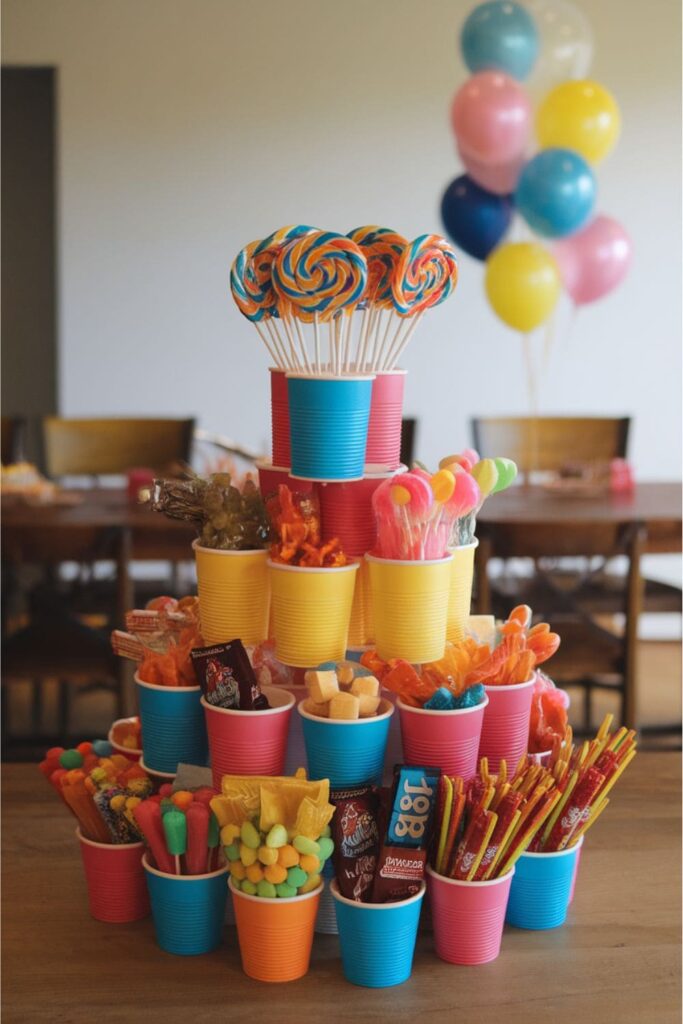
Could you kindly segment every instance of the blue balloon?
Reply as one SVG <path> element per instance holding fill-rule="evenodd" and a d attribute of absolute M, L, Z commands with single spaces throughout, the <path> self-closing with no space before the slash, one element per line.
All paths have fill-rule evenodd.
<path fill-rule="evenodd" d="M 596 197 L 596 182 L 593 172 L 583 157 L 573 150 L 557 148 L 550 148 L 540 152 L 525 165 L 520 176 L 515 194 L 515 202 L 520 212 L 530 226 L 537 234 L 547 237 L 564 237 L 574 233 L 587 223 L 593 213 Z"/>
<path fill-rule="evenodd" d="M 518 80 L 525 80 L 531 72 L 539 52 L 539 36 L 534 19 L 521 5 L 510 0 L 493 0 L 481 4 L 475 8 L 465 21 L 461 35 L 461 49 L 465 63 L 472 73 L 490 69 L 502 71 Z"/>
<path fill-rule="evenodd" d="M 484 260 L 503 238 L 511 223 L 514 208 L 511 196 L 498 196 L 484 190 L 465 174 L 454 180 L 445 191 L 441 203 L 441 216 L 445 228 L 455 245 L 476 259 Z"/>

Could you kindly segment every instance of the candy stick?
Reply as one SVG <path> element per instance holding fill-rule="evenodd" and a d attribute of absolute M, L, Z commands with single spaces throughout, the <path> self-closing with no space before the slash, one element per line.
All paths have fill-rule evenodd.
<path fill-rule="evenodd" d="M 523 852 L 527 849 L 532 840 L 555 807 L 561 796 L 560 792 L 555 790 L 546 800 L 521 836 L 517 833 L 512 838 L 503 854 L 503 863 L 498 872 L 499 876 L 507 873 L 514 865 Z"/>
<path fill-rule="evenodd" d="M 591 808 L 589 816 L 578 830 L 574 834 L 567 845 L 571 848 L 575 846 L 586 832 L 594 823 L 604 811 L 610 801 L 607 799 L 598 805 Z"/>
<path fill-rule="evenodd" d="M 442 860 L 442 869 L 441 873 L 450 877 L 452 866 L 453 852 L 463 818 L 466 800 L 464 790 L 454 791 L 453 803 L 447 837 Z M 462 779 L 456 780 L 462 787 Z"/>
<path fill-rule="evenodd" d="M 453 784 L 451 780 L 448 776 L 442 776 L 441 783 L 441 789 L 443 796 L 443 807 L 440 812 L 440 816 L 441 824 L 435 860 L 435 870 L 442 874 L 443 860 L 453 804 Z"/>
<path fill-rule="evenodd" d="M 175 874 L 181 874 L 180 857 L 185 854 L 187 846 L 187 823 L 185 813 L 173 808 L 162 815 L 162 823 L 168 851 L 175 859 Z"/>
<path fill-rule="evenodd" d="M 187 830 L 187 842 L 186 863 L 187 873 L 191 875 L 204 873 L 206 868 L 210 812 L 208 807 L 203 803 L 195 801 L 187 808 L 186 814 Z"/>
<path fill-rule="evenodd" d="M 304 337 L 298 320 L 295 316 L 293 320 L 306 369 L 308 373 L 312 372 L 308 357 L 307 349 Z"/>
<path fill-rule="evenodd" d="M 94 841 L 107 844 L 111 842 L 109 831 L 94 803 L 92 795 L 86 787 L 84 775 L 80 770 L 70 770 L 61 777 L 62 793 L 65 801 L 78 820 L 84 836 Z"/>
<path fill-rule="evenodd" d="M 612 788 L 620 776 L 636 755 L 637 751 L 633 748 L 620 764 L 610 779 L 608 779 L 603 788 L 599 792 L 597 798 L 594 803 L 594 807 L 599 807 L 606 798 Z"/>
<path fill-rule="evenodd" d="M 137 805 L 133 811 L 134 818 L 152 854 L 158 870 L 168 874 L 174 874 L 174 861 L 166 847 L 160 804 L 155 799 L 148 799 Z"/>
<path fill-rule="evenodd" d="M 511 831 L 510 826 L 514 820 L 519 820 L 520 816 L 519 806 L 522 799 L 519 794 L 511 794 L 504 801 L 498 804 L 496 812 L 497 816 L 497 823 L 482 857 L 475 876 L 477 880 L 486 873 L 501 847 L 501 843 L 506 840 Z"/>
<path fill-rule="evenodd" d="M 319 375 L 321 371 L 321 354 L 320 341 L 319 320 L 317 311 L 313 313 L 315 348 L 315 363 L 316 371 Z"/>
<path fill-rule="evenodd" d="M 218 851 L 220 840 L 220 828 L 218 820 L 214 812 L 212 810 L 209 817 L 209 824 L 207 840 L 208 851 L 207 858 L 207 872 L 211 872 L 212 868 L 217 869 Z"/>
<path fill-rule="evenodd" d="M 481 878 L 482 881 L 486 881 L 494 877 L 497 871 L 498 865 L 503 854 L 506 849 L 510 839 L 517 830 L 521 814 L 518 809 L 513 815 L 505 831 L 500 840 L 490 863 Z"/>
<path fill-rule="evenodd" d="M 265 345 L 273 361 L 279 366 L 280 362 L 273 347 L 257 322 L 253 323 L 261 339 Z"/>
<path fill-rule="evenodd" d="M 420 312 L 415 315 L 413 322 L 400 343 L 396 351 L 386 359 L 385 369 L 392 369 L 397 365 L 398 361 L 405 350 L 425 312 Z"/>
<path fill-rule="evenodd" d="M 589 807 L 604 781 L 604 776 L 593 767 L 587 769 L 574 788 L 571 800 L 565 803 L 564 810 L 553 826 L 547 840 L 543 844 L 545 849 L 549 851 L 560 851 L 564 849 L 573 832 L 580 826 Z"/>
<path fill-rule="evenodd" d="M 480 864 L 496 826 L 499 817 L 493 811 L 486 811 L 487 823 L 486 830 L 482 839 L 478 850 L 466 879 L 468 881 L 473 881 L 475 877 Z"/>

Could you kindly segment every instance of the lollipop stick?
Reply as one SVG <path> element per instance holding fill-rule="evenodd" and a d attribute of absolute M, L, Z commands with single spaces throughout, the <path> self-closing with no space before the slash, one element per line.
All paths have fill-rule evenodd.
<path fill-rule="evenodd" d="M 283 325 L 285 330 L 291 351 L 292 369 L 300 369 L 292 334 L 289 322 L 289 318 L 285 318 L 283 321 Z"/>
<path fill-rule="evenodd" d="M 181 873 L 180 860 L 180 857 L 177 853 L 174 857 L 175 867 L 175 873 L 178 875 L 182 874 Z"/>
<path fill-rule="evenodd" d="M 306 344 L 300 324 L 298 319 L 294 317 L 293 321 L 296 331 L 303 358 L 307 372 L 311 373 L 311 367 L 309 362 Z"/>
<path fill-rule="evenodd" d="M 395 314 L 392 309 L 389 314 L 377 356 L 376 363 L 376 369 L 380 369 L 383 362 L 385 348 L 390 328 L 392 324 Z"/>
<path fill-rule="evenodd" d="M 375 308 L 368 306 L 364 312 L 359 345 L 359 352 L 357 362 L 357 367 L 361 370 L 365 368 L 370 327 L 375 315 Z"/>
<path fill-rule="evenodd" d="M 289 368 L 285 345 L 275 324 L 270 318 L 264 322 L 276 351 L 279 355 L 282 368 Z"/>
<path fill-rule="evenodd" d="M 346 329 L 345 332 L 344 349 L 345 353 L 344 372 L 349 374 L 350 370 L 351 338 L 352 340 L 352 314 L 348 312 L 345 316 L 345 325 Z"/>
<path fill-rule="evenodd" d="M 314 311 L 314 323 L 315 345 L 315 362 L 316 372 L 319 374 L 321 370 L 320 337 L 318 313 Z"/>
<path fill-rule="evenodd" d="M 369 348 L 368 359 L 370 370 L 376 369 L 376 357 L 383 310 L 378 308 L 370 329 L 372 337 Z"/>
<path fill-rule="evenodd" d="M 265 345 L 271 357 L 277 366 L 281 367 L 281 360 L 274 350 L 258 323 L 254 322 L 254 325 L 261 339 Z"/>
<path fill-rule="evenodd" d="M 334 371 L 334 329 L 333 320 L 328 320 L 328 336 L 329 358 L 329 371 L 333 373 Z"/>
<path fill-rule="evenodd" d="M 407 346 L 416 328 L 424 315 L 424 310 L 416 315 L 412 323 L 405 334 L 394 354 L 390 356 L 387 360 L 385 368 L 390 369 L 394 368 L 403 352 Z"/>

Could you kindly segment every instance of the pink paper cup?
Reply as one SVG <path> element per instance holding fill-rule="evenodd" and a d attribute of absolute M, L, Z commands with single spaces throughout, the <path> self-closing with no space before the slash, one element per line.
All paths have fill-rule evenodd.
<path fill-rule="evenodd" d="M 270 367 L 271 400 L 272 454 L 273 464 L 277 466 L 290 466 L 291 460 L 290 425 L 288 391 L 285 371 Z"/>
<path fill-rule="evenodd" d="M 472 882 L 452 880 L 438 874 L 428 865 L 427 870 L 427 886 L 430 899 L 436 952 L 439 958 L 449 963 L 461 965 L 475 965 L 487 963 L 496 959 L 499 955 L 507 905 L 514 868 L 502 877 L 483 882 Z"/>
<path fill-rule="evenodd" d="M 393 370 L 385 372 L 378 372 L 373 383 L 366 452 L 366 462 L 385 465 L 395 469 L 400 465 L 401 433 L 405 381 L 407 370 Z"/>
<path fill-rule="evenodd" d="M 214 707 L 202 697 L 201 702 L 205 715 L 214 788 L 220 792 L 222 775 L 269 775 L 278 776 L 283 774 L 287 750 L 287 743 L 290 718 L 296 699 L 286 690 L 273 687 L 263 687 L 262 691 L 271 705 L 270 709 L 255 711 L 234 710 Z"/>
<path fill-rule="evenodd" d="M 265 459 L 256 461 L 259 481 L 259 489 L 264 499 L 277 492 L 281 484 L 288 486 L 292 491 L 302 493 L 310 493 L 317 486 L 311 481 L 291 478 L 289 467 L 281 467 Z"/>
<path fill-rule="evenodd" d="M 487 698 L 475 707 L 452 710 L 437 710 L 414 708 L 403 702 L 400 697 L 395 701 L 399 711 L 403 753 L 406 763 L 427 765 L 441 768 L 442 772 L 450 776 L 459 775 L 467 782 L 477 773 L 478 757 L 482 727 L 488 702 Z"/>
<path fill-rule="evenodd" d="M 372 505 L 372 495 L 382 481 L 394 475 L 397 470 L 384 465 L 374 465 L 366 464 L 364 479 L 355 481 L 320 484 L 318 492 L 320 503 L 323 537 L 328 538 L 338 537 L 345 552 L 351 556 L 362 557 L 369 550 L 373 549 L 376 539 L 376 523 Z"/>
<path fill-rule="evenodd" d="M 534 682 L 533 678 L 524 683 L 508 686 L 485 686 L 488 702 L 484 716 L 478 758 L 487 757 L 489 769 L 495 775 L 498 771 L 501 760 L 505 759 L 509 773 L 513 773 L 521 757 L 526 754 L 529 734 L 530 716 Z"/>
<path fill-rule="evenodd" d="M 108 923 L 129 923 L 145 918 L 151 912 L 142 861 L 145 846 L 142 842 L 127 844 L 103 844 L 86 839 L 77 827 L 76 834 L 79 840 L 87 888 L 90 914 L 97 920 Z"/>

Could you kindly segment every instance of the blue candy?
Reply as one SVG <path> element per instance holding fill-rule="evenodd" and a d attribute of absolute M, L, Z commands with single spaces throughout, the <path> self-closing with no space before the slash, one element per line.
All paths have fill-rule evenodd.
<path fill-rule="evenodd" d="M 424 708 L 428 710 L 451 710 L 458 706 L 456 699 L 452 693 L 445 687 L 440 687 L 424 705 Z"/>
<path fill-rule="evenodd" d="M 109 741 L 104 739 L 97 739 L 92 741 L 92 747 L 93 753 L 100 757 L 108 757 L 112 755 L 113 749 Z"/>
<path fill-rule="evenodd" d="M 459 697 L 454 699 L 452 707 L 458 709 L 474 707 L 478 705 L 484 700 L 485 694 L 485 690 L 483 684 L 475 684 L 461 693 Z"/>

